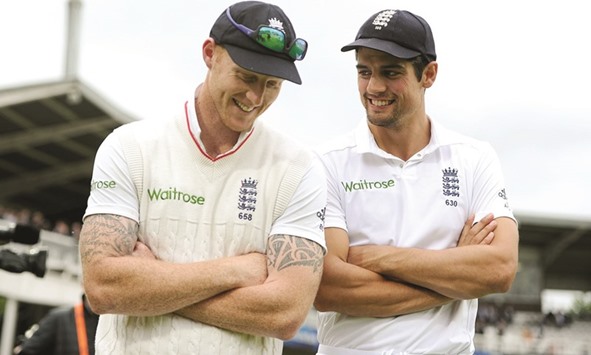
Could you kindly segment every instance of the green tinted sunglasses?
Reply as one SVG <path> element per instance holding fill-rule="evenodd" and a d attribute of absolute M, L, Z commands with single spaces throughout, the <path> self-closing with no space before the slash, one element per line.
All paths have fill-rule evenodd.
<path fill-rule="evenodd" d="M 288 47 L 286 44 L 285 34 L 283 31 L 276 28 L 264 25 L 259 26 L 256 30 L 252 30 L 241 24 L 239 24 L 232 18 L 229 7 L 226 11 L 226 16 L 235 27 L 243 33 L 258 43 L 266 48 L 276 52 L 288 54 L 293 60 L 302 60 L 306 54 L 308 46 L 307 42 L 303 39 L 297 37 Z"/>

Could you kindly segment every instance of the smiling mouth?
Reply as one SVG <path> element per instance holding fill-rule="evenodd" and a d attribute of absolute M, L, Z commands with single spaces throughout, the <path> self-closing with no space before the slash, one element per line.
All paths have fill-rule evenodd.
<path fill-rule="evenodd" d="M 243 111 L 246 112 L 250 112 L 254 110 L 254 107 L 249 107 L 243 104 L 237 100 L 233 98 L 234 103 Z"/>
<path fill-rule="evenodd" d="M 392 104 L 396 101 L 394 100 L 382 100 L 368 99 L 371 104 L 378 107 L 387 106 Z"/>

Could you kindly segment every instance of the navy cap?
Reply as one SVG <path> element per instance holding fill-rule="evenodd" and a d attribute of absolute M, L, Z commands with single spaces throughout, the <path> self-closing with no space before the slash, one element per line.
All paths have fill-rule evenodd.
<path fill-rule="evenodd" d="M 224 46 L 235 63 L 245 69 L 262 74 L 282 78 L 298 84 L 302 83 L 300 76 L 295 65 L 295 60 L 285 53 L 276 52 L 266 48 L 237 29 L 226 16 L 225 9 L 214 24 L 209 35 L 218 43 Z M 230 14 L 234 21 L 255 31 L 261 25 L 269 26 L 280 29 L 285 33 L 287 44 L 296 38 L 295 31 L 289 19 L 282 9 L 275 5 L 257 1 L 245 1 L 236 3 L 229 8 Z"/>
<path fill-rule="evenodd" d="M 341 51 L 346 52 L 360 47 L 364 47 L 381 51 L 402 59 L 410 59 L 421 55 L 425 55 L 431 60 L 436 60 L 435 44 L 431 29 L 427 22 L 421 17 L 404 10 L 383 10 L 371 16 L 363 25 L 362 25 L 357 34 L 355 41 L 341 48 Z"/>

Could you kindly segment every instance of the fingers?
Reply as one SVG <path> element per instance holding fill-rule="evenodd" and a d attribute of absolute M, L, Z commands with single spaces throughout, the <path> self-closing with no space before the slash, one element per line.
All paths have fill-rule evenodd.
<path fill-rule="evenodd" d="M 480 244 L 487 245 L 488 245 L 493 242 L 494 236 L 494 232 L 490 232 L 482 241 Z"/>
<path fill-rule="evenodd" d="M 475 218 L 475 214 L 471 214 L 466 221 L 464 225 L 464 228 L 468 227 L 467 228 L 468 231 L 472 226 L 474 223 Z"/>
<path fill-rule="evenodd" d="M 148 246 L 141 242 L 137 241 L 134 247 L 134 249 L 132 253 L 132 256 L 139 257 L 150 258 L 155 259 L 156 257 L 155 256 L 149 248 Z"/>
<path fill-rule="evenodd" d="M 470 233 L 470 229 L 471 229 L 474 223 L 475 215 L 473 214 L 472 213 L 466 221 L 460 235 L 460 238 L 458 239 L 457 246 L 468 245 L 470 244 L 472 236 Z"/>
<path fill-rule="evenodd" d="M 472 239 L 472 245 L 481 244 L 487 245 L 491 243 L 494 238 L 494 231 L 497 226 L 497 222 L 492 218 L 494 218 L 492 214 L 489 214 L 479 221 L 471 230 L 471 231 L 476 233 Z"/>
<path fill-rule="evenodd" d="M 267 257 L 263 254 L 256 252 L 245 254 L 235 257 L 239 264 L 237 276 L 240 275 L 241 279 L 240 283 L 240 287 L 254 286 L 264 283 L 268 276 Z"/>
<path fill-rule="evenodd" d="M 485 215 L 481 220 L 477 222 L 477 224 L 481 224 L 481 226 L 484 226 L 489 224 L 494 220 L 494 216 L 492 213 L 488 213 L 490 214 Z"/>
<path fill-rule="evenodd" d="M 494 231 L 497 227 L 497 223 L 494 219 L 494 214 L 488 214 L 477 222 L 473 224 L 474 218 L 472 214 L 466 222 L 463 228 L 457 246 L 473 245 L 488 245 L 494 240 Z"/>
<path fill-rule="evenodd" d="M 492 214 L 488 214 L 479 221 L 475 226 L 474 232 L 477 232 L 473 239 L 473 244 L 485 244 L 487 245 L 491 243 L 494 238 L 494 231 L 497 227 L 497 223 L 494 219 L 494 217 Z"/>

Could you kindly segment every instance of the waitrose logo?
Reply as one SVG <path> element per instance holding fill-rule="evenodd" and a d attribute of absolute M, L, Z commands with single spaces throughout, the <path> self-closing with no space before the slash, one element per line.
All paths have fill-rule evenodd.
<path fill-rule="evenodd" d="M 117 183 L 115 181 L 109 180 L 104 180 L 106 181 L 100 180 L 92 180 L 91 183 L 91 191 L 93 191 L 99 189 L 114 189 L 117 187 Z"/>
<path fill-rule="evenodd" d="M 147 190 L 150 201 L 170 201 L 170 200 L 193 204 L 203 205 L 205 201 L 204 196 L 198 196 L 183 192 L 179 190 L 175 187 L 171 187 L 167 189 L 158 188 L 154 189 L 147 188 Z"/>
<path fill-rule="evenodd" d="M 395 186 L 395 180 L 392 179 L 384 181 L 368 181 L 364 179 L 363 180 L 346 182 L 341 181 L 341 183 L 346 192 L 349 192 L 363 190 L 386 189 L 390 188 Z"/>

